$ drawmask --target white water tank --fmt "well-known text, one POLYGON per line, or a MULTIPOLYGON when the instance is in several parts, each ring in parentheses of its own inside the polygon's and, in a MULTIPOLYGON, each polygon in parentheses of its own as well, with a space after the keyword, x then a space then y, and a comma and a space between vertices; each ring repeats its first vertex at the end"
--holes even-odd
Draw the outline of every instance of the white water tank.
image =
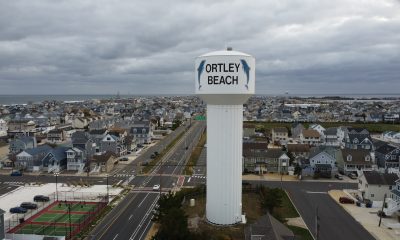
POLYGON ((242 146, 243 118, 243 105, 247 100, 255 91, 255 58, 249 55, 229 49, 224 51, 218 51, 205 54, 197 58, 195 62, 195 93, 203 99, 207 104, 207 182, 206 217, 208 221, 215 224, 226 225, 235 224, 242 221, 242 146))

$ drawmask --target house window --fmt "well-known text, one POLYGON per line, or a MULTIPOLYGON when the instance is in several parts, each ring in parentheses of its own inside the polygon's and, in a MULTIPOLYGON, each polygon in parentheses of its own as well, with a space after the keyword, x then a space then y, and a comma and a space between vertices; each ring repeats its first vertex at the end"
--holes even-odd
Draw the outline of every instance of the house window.
POLYGON ((389 190, 392 190, 392 186, 389 186, 389 190))
POLYGON ((371 197, 374 197, 374 194, 371 194, 371 197))
POLYGON ((369 155, 365 157, 365 161, 370 161, 370 156, 369 155))
POLYGON ((347 156, 347 161, 352 161, 352 156, 350 155, 347 156))

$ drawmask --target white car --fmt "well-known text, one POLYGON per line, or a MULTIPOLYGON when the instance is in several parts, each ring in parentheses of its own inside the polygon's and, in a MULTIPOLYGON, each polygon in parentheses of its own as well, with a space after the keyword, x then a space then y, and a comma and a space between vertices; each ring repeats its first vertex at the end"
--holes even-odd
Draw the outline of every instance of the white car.
POLYGON ((160 186, 161 185, 157 184, 153 186, 153 191, 159 191, 160 190, 160 186))

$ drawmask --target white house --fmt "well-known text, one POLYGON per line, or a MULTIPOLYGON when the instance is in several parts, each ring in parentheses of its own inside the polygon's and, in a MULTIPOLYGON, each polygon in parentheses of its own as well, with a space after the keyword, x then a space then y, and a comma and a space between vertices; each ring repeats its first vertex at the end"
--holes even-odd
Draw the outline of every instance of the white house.
POLYGON ((311 124, 309 127, 309 129, 312 129, 318 131, 318 132, 323 139, 324 137, 324 133, 326 130, 325 128, 318 124, 311 124))
POLYGON ((77 117, 72 120, 72 126, 73 128, 82 129, 88 126, 88 124, 89 124, 87 119, 85 118, 77 117))
POLYGON ((0 119, 0 137, 2 136, 6 136, 7 134, 8 127, 7 123, 4 119, 0 119))
POLYGON ((395 188, 396 182, 399 178, 397 174, 391 173, 382 173, 375 171, 363 171, 359 178, 358 189, 360 192, 363 199, 368 199, 372 201, 383 201, 384 196, 388 197, 392 196, 391 191, 395 188))
POLYGON ((400 216, 400 212, 399 214, 400 208, 400 179, 397 179, 395 183, 396 185, 392 188, 390 196, 387 200, 387 206, 388 207, 384 208, 385 215, 390 216, 394 214, 395 213, 399 215, 397 216, 400 216))
POLYGON ((84 151, 78 148, 74 147, 72 148, 71 148, 66 151, 67 157, 67 170, 80 170, 82 171, 85 165, 86 160, 85 153, 84 151))

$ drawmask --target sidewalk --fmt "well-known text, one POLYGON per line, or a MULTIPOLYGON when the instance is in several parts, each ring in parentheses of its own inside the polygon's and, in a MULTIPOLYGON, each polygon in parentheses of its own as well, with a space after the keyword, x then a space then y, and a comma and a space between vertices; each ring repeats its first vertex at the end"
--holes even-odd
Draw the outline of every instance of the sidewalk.
POLYGON ((379 219, 377 213, 380 209, 376 208, 372 208, 358 207, 354 204, 339 204, 339 197, 350 197, 346 193, 341 190, 332 190, 328 192, 331 197, 342 207, 358 222, 375 238, 381 240, 396 240, 400 239, 400 229, 389 229, 385 224, 398 223, 397 219, 391 218, 382 218, 382 222, 381 227, 378 227, 379 219))

